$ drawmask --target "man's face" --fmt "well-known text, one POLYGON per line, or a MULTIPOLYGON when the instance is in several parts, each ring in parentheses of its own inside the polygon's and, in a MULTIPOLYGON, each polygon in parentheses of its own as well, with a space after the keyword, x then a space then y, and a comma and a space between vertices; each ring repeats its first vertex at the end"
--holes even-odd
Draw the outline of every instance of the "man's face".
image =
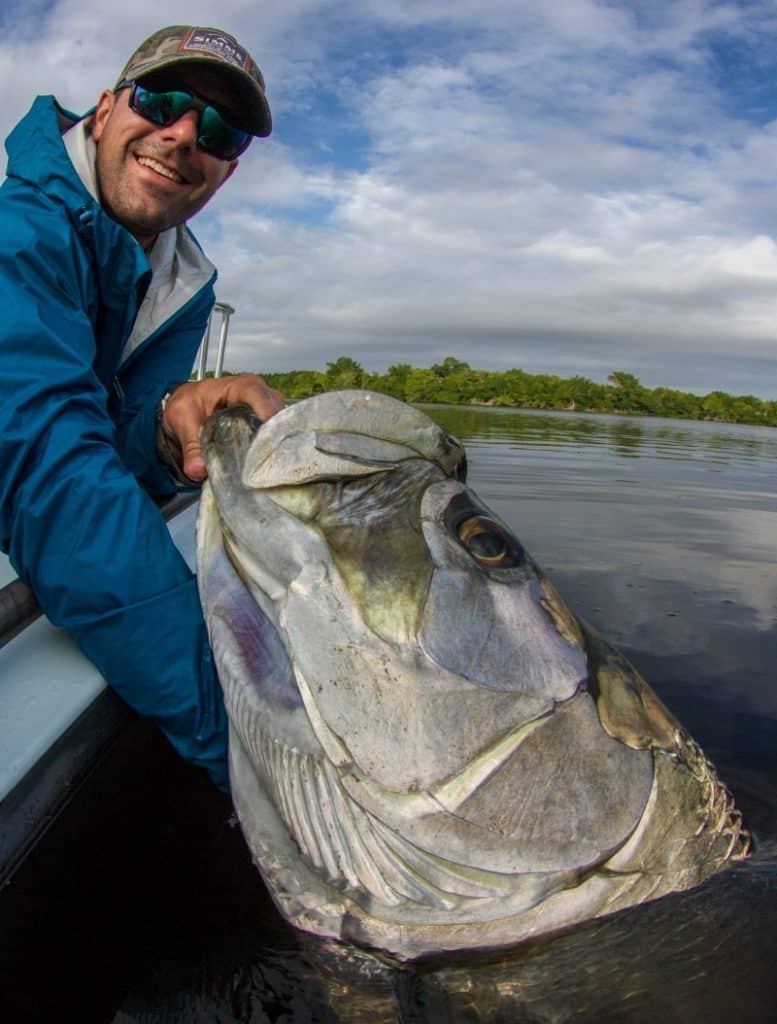
MULTIPOLYGON (((196 145, 198 111, 190 110, 170 126, 161 127, 136 114, 129 106, 130 89, 124 88, 117 92, 106 91, 100 96, 93 119, 92 136, 97 144, 96 170, 102 205, 111 217, 123 225, 145 249, 150 245, 158 233, 187 220, 202 208, 237 166, 237 161, 223 161, 200 150, 196 145)), ((174 78, 165 79, 165 86, 188 89, 225 111, 235 108, 235 101, 225 81, 209 68, 175 68, 174 78)))

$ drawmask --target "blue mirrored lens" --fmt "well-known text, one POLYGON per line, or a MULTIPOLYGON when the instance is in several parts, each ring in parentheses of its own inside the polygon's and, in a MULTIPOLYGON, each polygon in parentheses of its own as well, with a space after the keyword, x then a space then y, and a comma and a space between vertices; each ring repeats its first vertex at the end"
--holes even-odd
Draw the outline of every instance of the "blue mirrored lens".
POLYGON ((213 106, 206 105, 200 114, 198 125, 198 146, 205 151, 225 159, 232 159, 244 150, 251 138, 250 134, 229 124, 213 106))
POLYGON ((217 109, 190 92, 182 90, 154 91, 134 83, 130 95, 130 106, 137 114, 158 125, 164 126, 174 123, 190 109, 195 109, 199 112, 197 144, 200 149, 222 160, 232 160, 245 150, 251 138, 250 133, 231 125, 217 109))

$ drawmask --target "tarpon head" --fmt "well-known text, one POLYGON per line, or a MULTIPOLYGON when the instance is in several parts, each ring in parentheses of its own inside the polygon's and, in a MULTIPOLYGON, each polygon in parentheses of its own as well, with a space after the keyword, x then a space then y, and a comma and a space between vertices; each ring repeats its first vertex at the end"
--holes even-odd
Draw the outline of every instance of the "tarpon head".
POLYGON ((434 950, 506 943, 694 883, 744 847, 735 811, 701 753, 630 666, 570 612, 510 529, 466 486, 464 450, 422 412, 386 396, 360 390, 324 394, 285 409, 261 427, 243 410, 231 410, 207 422, 202 439, 210 476, 201 501, 197 561, 202 598, 229 716, 232 788, 239 818, 260 869, 282 911, 299 927, 380 947, 405 958, 434 950))

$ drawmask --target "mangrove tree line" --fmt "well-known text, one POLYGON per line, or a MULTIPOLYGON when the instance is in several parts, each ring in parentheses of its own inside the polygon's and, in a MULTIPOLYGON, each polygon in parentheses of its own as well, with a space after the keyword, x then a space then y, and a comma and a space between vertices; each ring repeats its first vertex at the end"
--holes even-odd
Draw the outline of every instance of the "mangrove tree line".
POLYGON ((636 376, 624 371, 614 371, 603 385, 581 376, 564 378, 549 374, 532 374, 517 368, 501 372, 474 369, 466 362, 450 357, 428 368, 419 368, 403 363, 391 365, 385 373, 370 373, 351 357, 343 356, 328 364, 325 371, 303 370, 264 374, 265 379, 292 401, 327 391, 345 388, 367 388, 413 403, 435 403, 500 406, 505 407, 646 415, 777 426, 777 401, 764 400, 752 395, 733 395, 718 390, 700 395, 665 387, 650 388, 643 386, 636 376))

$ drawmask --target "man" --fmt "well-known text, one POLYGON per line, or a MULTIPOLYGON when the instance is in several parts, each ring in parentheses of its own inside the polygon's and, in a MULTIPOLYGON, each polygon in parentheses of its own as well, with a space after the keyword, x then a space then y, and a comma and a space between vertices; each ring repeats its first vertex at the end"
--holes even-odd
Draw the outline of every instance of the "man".
POLYGON ((7 139, 8 175, 0 193, 0 542, 52 621, 66 630, 128 704, 155 720, 182 756, 205 767, 218 786, 227 789, 225 715, 197 596, 196 581, 175 548, 151 494, 166 494, 206 476, 198 439, 200 424, 213 410, 244 401, 264 420, 283 406, 281 397, 253 374, 196 382, 187 382, 214 297, 215 272, 185 224, 231 176, 252 136, 269 136, 272 122, 260 70, 233 37, 217 29, 175 25, 153 34, 131 57, 113 90, 103 91, 93 112, 81 120, 61 109, 51 97, 40 97, 7 139))

